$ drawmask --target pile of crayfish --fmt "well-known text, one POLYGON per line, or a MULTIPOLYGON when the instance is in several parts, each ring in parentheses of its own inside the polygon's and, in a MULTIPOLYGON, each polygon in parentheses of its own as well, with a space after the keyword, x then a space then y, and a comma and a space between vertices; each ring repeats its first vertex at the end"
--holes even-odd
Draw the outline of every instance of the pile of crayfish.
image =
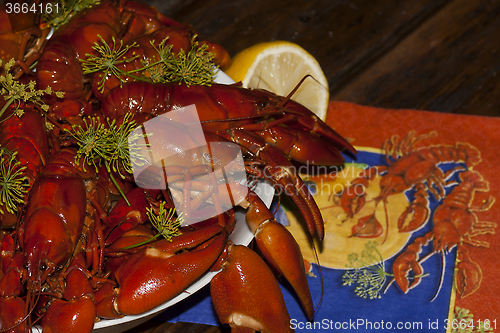
POLYGON ((287 97, 278 96, 266 91, 245 89, 238 84, 220 85, 208 80, 217 66, 224 70, 230 63, 230 56, 221 46, 201 38, 192 27, 177 23, 146 4, 125 0, 105 0, 62 10, 63 16, 38 17, 32 14, 33 25, 21 31, 12 31, 6 12, 0 13, 0 45, 2 61, 0 115, 0 174, 2 185, 0 196, 0 332, 24 332, 39 324, 45 332, 91 332, 96 321, 143 313, 160 305, 181 293, 207 271, 220 271, 211 282, 211 293, 215 309, 222 323, 229 324, 235 331, 290 332, 290 319, 275 275, 284 276, 296 291, 308 318, 313 319, 314 308, 299 247, 287 229, 275 221, 274 216, 253 189, 230 175, 222 185, 215 175, 241 154, 246 172, 252 180, 261 179, 288 194, 304 216, 311 236, 324 239, 324 225, 319 209, 297 173, 292 162, 337 166, 344 162, 340 150, 355 150, 350 144, 306 108, 287 97), (154 125, 169 135, 169 142, 163 142, 161 132, 142 138, 155 143, 155 154, 168 157, 146 170, 145 182, 138 183, 130 163, 132 149, 127 138, 135 128, 145 129, 150 120, 194 104, 204 133, 202 140, 187 125, 170 118, 162 118, 154 125), (244 246, 234 244, 228 239, 235 226, 234 209, 236 204, 246 211, 246 222, 254 236, 259 255, 244 246), (188 225, 181 224, 183 217, 174 210, 181 205, 185 216, 195 215, 207 206, 216 207, 213 217, 188 225), (143 186, 166 170, 168 174, 168 187, 143 186), (209 147, 222 143, 222 154, 214 158, 209 147), (219 195, 229 183, 235 200, 219 195), (172 74, 171 69, 183 61, 190 63, 172 74), (184 69, 194 67, 201 72, 184 73, 184 69))

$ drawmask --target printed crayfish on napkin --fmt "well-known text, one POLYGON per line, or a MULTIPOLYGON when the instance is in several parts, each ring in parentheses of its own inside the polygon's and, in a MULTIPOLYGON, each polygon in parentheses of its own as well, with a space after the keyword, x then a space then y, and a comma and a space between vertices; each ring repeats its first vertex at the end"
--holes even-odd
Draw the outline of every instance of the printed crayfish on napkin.
POLYGON ((432 255, 439 254, 443 257, 457 246, 457 272, 455 282, 457 295, 462 298, 474 293, 480 286, 482 278, 481 268, 469 255, 469 247, 489 248, 489 242, 478 238, 482 235, 495 234, 496 222, 481 221, 478 217, 480 213, 489 210, 495 202, 495 198, 491 195, 478 204, 474 197, 479 193, 485 194, 489 193, 489 182, 483 178, 480 172, 472 169, 482 161, 480 150, 468 143, 460 141, 452 145, 446 144, 433 144, 423 145, 422 141, 435 137, 438 133, 434 132, 417 136, 414 131, 410 131, 401 141, 396 134, 387 140, 382 148, 386 164, 367 167, 358 176, 350 182, 336 200, 347 215, 347 220, 354 224, 351 237, 379 239, 382 245, 390 236, 388 211, 392 208, 387 198, 404 192, 409 198, 409 203, 397 220, 397 230, 401 233, 413 233, 432 223, 431 231, 410 241, 403 251, 398 254, 393 264, 393 278, 386 289, 395 281, 404 294, 417 286, 426 275, 422 264, 432 255), (385 217, 381 219, 375 212, 360 216, 360 211, 369 202, 373 202, 375 206, 384 205, 385 217), (366 190, 375 178, 379 178, 380 192, 371 198, 366 195, 366 190), (431 210, 430 195, 437 203, 437 207, 431 210), (425 246, 431 248, 424 257, 420 256, 425 246))

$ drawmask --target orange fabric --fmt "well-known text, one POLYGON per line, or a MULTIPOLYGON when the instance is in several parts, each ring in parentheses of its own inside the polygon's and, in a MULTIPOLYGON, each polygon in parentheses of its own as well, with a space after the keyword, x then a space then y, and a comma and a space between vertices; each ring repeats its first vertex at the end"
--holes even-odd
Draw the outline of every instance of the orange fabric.
MULTIPOLYGON (((491 195, 497 199, 489 210, 476 213, 478 220, 498 223, 500 219, 500 168, 498 164, 500 160, 500 118, 449 114, 433 112, 412 110, 392 110, 357 105, 352 103, 331 101, 326 122, 342 135, 350 140, 353 145, 367 147, 381 148, 384 142, 394 134, 404 137, 409 131, 414 130, 418 135, 436 131, 437 136, 421 141, 417 146, 424 146, 446 144, 454 144, 458 142, 467 142, 476 147, 481 153, 482 161, 477 165, 473 169, 481 174, 485 180, 489 182, 490 188, 489 193, 476 193, 473 206, 479 206, 491 195)), ((469 310, 474 315, 474 319, 497 319, 500 312, 500 284, 498 278, 500 271, 500 226, 497 226, 495 235, 481 235, 473 238, 488 242, 491 246, 487 248, 468 246, 471 259, 480 265, 483 275, 481 284, 478 290, 469 296, 462 299, 456 299, 455 305, 469 310)))

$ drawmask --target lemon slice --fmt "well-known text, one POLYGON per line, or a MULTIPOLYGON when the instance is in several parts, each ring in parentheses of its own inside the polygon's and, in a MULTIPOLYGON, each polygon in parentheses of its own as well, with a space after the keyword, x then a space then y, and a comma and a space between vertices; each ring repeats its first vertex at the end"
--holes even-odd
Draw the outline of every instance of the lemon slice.
POLYGON ((317 60, 304 49, 296 44, 285 41, 271 41, 273 42, 260 43, 246 49, 237 54, 232 61, 232 65, 225 73, 237 82, 241 81, 244 87, 265 89, 282 96, 287 96, 299 83, 308 74, 312 75, 305 80, 291 98, 308 108, 320 118, 325 121, 329 100, 328 82, 317 60))

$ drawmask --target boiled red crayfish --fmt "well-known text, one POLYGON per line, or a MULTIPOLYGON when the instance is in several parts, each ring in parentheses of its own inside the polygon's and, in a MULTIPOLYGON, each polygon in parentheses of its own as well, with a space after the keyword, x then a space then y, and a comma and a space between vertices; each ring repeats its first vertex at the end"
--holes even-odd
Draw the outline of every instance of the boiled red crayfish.
MULTIPOLYGON (((344 162, 337 148, 354 150, 352 146, 311 112, 299 104, 289 99, 277 96, 266 91, 245 89, 237 85, 190 86, 174 84, 155 84, 139 82, 125 84, 110 91, 102 103, 102 111, 104 115, 113 119, 119 119, 129 112, 135 115, 136 119, 148 119, 166 112, 194 104, 198 112, 199 120, 205 132, 214 133, 241 146, 246 151, 264 161, 263 171, 259 173, 259 177, 264 178, 287 189, 308 223, 309 230, 313 235, 315 227, 319 238, 323 240, 323 224, 320 212, 314 201, 288 160, 292 159, 302 162, 313 162, 324 165, 338 165, 344 162)), ((251 173, 251 169, 246 170, 251 173)))
MULTIPOLYGON (((14 111, 12 105, 0 119, 0 147, 10 152, 16 152, 16 160, 22 165, 27 167, 24 174, 30 188, 38 176, 49 155, 49 140, 41 116, 29 105, 23 105, 24 113, 22 122, 13 113, 14 111)), ((23 210, 22 206, 10 211, 3 207, 4 214, 0 215, 0 225, 3 227, 13 227, 17 223, 19 212, 23 210)))
POLYGON ((424 273, 422 265, 423 261, 433 254, 448 252, 457 245, 457 259, 458 257, 456 284, 458 297, 466 297, 477 290, 481 282, 481 268, 470 257, 467 246, 489 247, 489 243, 485 241, 476 239, 477 235, 494 234, 497 224, 493 222, 479 221, 475 212, 487 211, 495 201, 492 196, 482 205, 478 207, 473 205, 475 192, 489 192, 489 184, 477 171, 469 170, 460 173, 460 183, 444 198, 442 203, 435 210, 432 218, 433 224, 433 230, 420 237, 416 238, 396 259, 393 266, 395 280, 402 291, 406 293, 419 284, 424 273), (426 257, 418 260, 423 247, 432 241, 432 250, 426 257), (413 271, 412 281, 410 282, 409 273, 413 271))
MULTIPOLYGON (((134 53, 134 62, 127 61, 122 65, 130 67, 143 61, 159 43, 166 39, 167 44, 172 45, 173 52, 179 52, 180 49, 189 50, 196 34, 191 27, 183 25, 165 16, 152 7, 136 1, 117 1, 109 0, 80 12, 73 17, 70 22, 58 29, 47 43, 40 57, 37 67, 37 83, 40 88, 44 89, 49 86, 54 90, 64 92, 64 100, 52 101, 53 107, 52 111, 61 119, 69 120, 73 117, 78 117, 90 112, 92 108, 88 104, 88 98, 92 93, 97 97, 101 97, 112 87, 121 84, 112 76, 105 76, 106 90, 100 90, 98 83, 101 79, 103 74, 99 72, 92 75, 85 75, 82 68, 84 60, 93 55, 98 55, 94 45, 102 41, 105 45, 109 44, 113 46, 114 40, 120 40, 122 44, 129 42, 135 46, 129 51, 134 53), (156 45, 149 43, 156 40, 156 45), (92 80, 90 85, 85 84, 92 80)), ((225 49, 214 43, 209 42, 198 37, 196 40, 209 46, 215 55, 214 63, 224 66, 228 65, 229 57, 225 49)))
MULTIPOLYGON (((13 272, 22 272, 21 276, 14 274, 4 274, 1 283, 16 285, 17 289, 9 294, 4 293, 0 301, 3 306, 18 300, 24 289, 21 284, 26 283, 26 305, 17 315, 16 320, 28 320, 37 303, 37 297, 42 291, 44 284, 50 276, 61 270, 76 254, 81 243, 84 231, 87 208, 87 201, 96 202, 88 197, 94 193, 91 179, 96 177, 90 172, 85 171, 75 163, 75 150, 67 149, 54 153, 47 162, 36 179, 30 192, 29 201, 24 213, 24 221, 17 230, 18 244, 14 249, 18 252, 14 257, 23 262, 20 267, 20 262, 13 259, 7 270, 14 268, 13 272)), ((9 321, 5 320, 2 329, 10 328, 9 321)), ((55 307, 48 306, 47 313, 53 312, 55 307)), ((47 324, 45 329, 50 330, 51 325, 47 324)), ((60 308, 59 311, 66 311, 60 308)), ((83 266, 87 266, 84 261, 83 266)))
POLYGON ((0 45, 2 46, 0 54, 0 59, 6 62, 15 58, 16 64, 13 70, 17 79, 24 73, 31 73, 30 66, 38 59, 39 55, 47 40, 46 38, 50 31, 47 29, 40 29, 37 25, 37 18, 35 14, 31 13, 21 13, 21 15, 10 14, 10 19, 6 6, 0 6, 0 45), (15 22, 16 26, 12 28, 11 19, 15 22))
MULTIPOLYGON (((415 198, 398 219, 398 227, 401 232, 411 232, 419 229, 428 222, 430 215, 428 193, 429 191, 439 200, 445 196, 445 188, 448 179, 454 172, 465 169, 460 165, 445 172, 438 165, 449 162, 464 163, 469 169, 481 162, 480 152, 474 147, 467 143, 457 143, 453 145, 433 145, 426 147, 415 147, 419 142, 435 135, 434 131, 427 135, 415 136, 415 131, 411 131, 398 143, 398 137, 394 136, 385 142, 383 148, 388 166, 374 166, 362 172, 359 177, 353 180, 350 187, 360 187, 355 190, 347 190, 342 193, 340 199, 340 204, 349 217, 353 218, 355 214, 359 212, 366 202, 366 188, 375 176, 380 175, 380 194, 374 200, 377 204, 382 201, 385 205, 388 197, 395 194, 404 192, 411 189, 415 189, 415 198)), ((353 229, 353 236, 360 237, 380 237, 384 230, 373 214, 359 219, 353 229)))
MULTIPOLYGON (((289 331, 289 317, 284 308, 283 297, 272 272, 260 257, 245 247, 230 245, 226 250, 228 234, 234 226, 234 213, 230 209, 222 215, 181 229, 181 235, 176 237, 170 242, 163 240, 149 244, 132 253, 124 253, 117 255, 124 246, 137 243, 151 235, 142 228, 140 218, 135 227, 127 227, 123 235, 110 245, 110 266, 117 285, 110 283, 103 285, 96 293, 98 316, 105 318, 114 318, 129 314, 138 314, 153 308, 172 298, 210 268, 221 271, 212 283, 212 293, 214 305, 221 321, 235 327, 248 327, 261 331, 289 331), (258 304, 264 301, 275 310, 270 312, 265 310, 258 311, 258 304), (187 259, 191 264, 187 267, 183 266, 187 259), (159 267, 154 271, 148 267, 159 267), (242 275, 232 278, 236 274, 242 275)), ((275 221, 274 217, 257 195, 250 191, 242 205, 248 209, 246 219, 251 231, 255 233, 257 245, 269 264, 289 280, 292 286, 296 289, 308 315, 312 316, 314 311, 305 275, 302 258, 298 245, 285 227, 275 221), (287 247, 288 251, 275 251, 276 244, 287 247)), ((130 198, 132 202, 134 196, 142 197, 141 190, 134 192, 130 198)))

